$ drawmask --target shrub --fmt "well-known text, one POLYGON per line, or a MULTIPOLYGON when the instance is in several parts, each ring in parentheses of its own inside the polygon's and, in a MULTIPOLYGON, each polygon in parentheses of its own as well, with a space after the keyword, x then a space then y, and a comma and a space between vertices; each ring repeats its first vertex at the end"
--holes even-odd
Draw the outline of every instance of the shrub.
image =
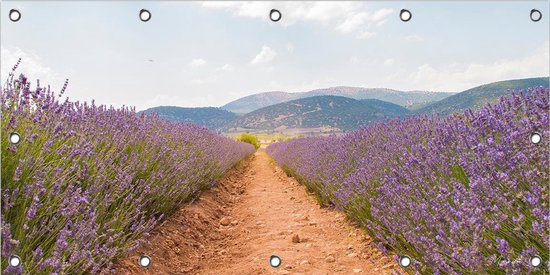
POLYGON ((260 147, 260 144, 257 137, 248 133, 242 133, 238 139, 239 141, 251 144, 257 149, 260 147))

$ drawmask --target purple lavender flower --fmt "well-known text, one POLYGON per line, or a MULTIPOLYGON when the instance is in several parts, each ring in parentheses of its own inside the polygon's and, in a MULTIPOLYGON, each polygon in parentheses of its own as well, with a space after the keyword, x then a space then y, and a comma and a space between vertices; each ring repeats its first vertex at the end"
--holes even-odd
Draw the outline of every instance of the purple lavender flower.
MULTIPOLYGON (((7 179, 2 179, 2 258, 15 254, 25 259, 25 269, 34 274, 67 274, 98 271, 109 265, 112 260, 133 246, 143 236, 203 188, 212 186, 225 172, 254 151, 253 146, 220 136, 196 125, 172 123, 155 116, 138 116, 133 108, 116 108, 59 99, 67 90, 67 81, 57 97, 49 88, 38 87, 33 92, 26 77, 22 75, 2 87, 1 104, 3 132, 19 131, 28 139, 16 146, 2 146, 2 175, 9 175, 7 179)), ((2 261, 2 269, 10 271, 5 265, 8 261, 2 261)))
MULTIPOLYGON (((366 229, 384 251, 399 255, 405 254, 415 258, 416 271, 423 274, 440 273, 478 274, 487 273, 525 274, 535 272, 526 264, 530 255, 539 255, 544 262, 549 262, 549 236, 548 183, 549 151, 550 139, 544 139, 538 144, 531 144, 527 138, 535 130, 545 137, 550 136, 548 89, 538 88, 507 98, 502 98, 498 104, 487 106, 476 113, 470 110, 449 117, 431 116, 410 117, 369 126, 339 137, 305 138, 271 144, 266 150, 284 170, 319 195, 321 203, 330 204, 344 211, 366 229)), ((539 270, 548 274, 548 265, 539 270)))

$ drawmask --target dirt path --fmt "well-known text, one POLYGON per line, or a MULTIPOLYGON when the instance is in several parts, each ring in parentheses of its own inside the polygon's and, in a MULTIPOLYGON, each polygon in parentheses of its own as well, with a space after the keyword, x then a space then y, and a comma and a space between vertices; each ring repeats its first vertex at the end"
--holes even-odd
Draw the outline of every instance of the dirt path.
POLYGON ((342 213, 319 207, 314 197, 292 178, 286 176, 282 170, 274 165, 264 151, 259 151, 251 158, 225 176, 216 187, 201 195, 197 201, 185 206, 167 221, 155 230, 148 239, 150 244, 139 249, 126 259, 115 265, 116 274, 335 274, 389 274, 398 266, 394 261, 384 256, 372 246, 370 238, 348 222, 342 213), (139 256, 144 254, 152 257, 152 265, 146 269, 137 265, 139 256), (269 259, 273 254, 283 259, 280 267, 274 268, 269 265, 269 259))

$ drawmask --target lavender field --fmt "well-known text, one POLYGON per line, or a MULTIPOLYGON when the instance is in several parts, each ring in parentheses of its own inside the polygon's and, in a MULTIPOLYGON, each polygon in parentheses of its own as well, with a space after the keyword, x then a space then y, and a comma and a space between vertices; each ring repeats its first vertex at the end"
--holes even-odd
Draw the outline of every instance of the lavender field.
POLYGON ((2 86, 1 108, 2 150, 1 163, 2 205, 2 233, 1 266, 4 274, 37 274, 55 274, 96 273, 109 266, 114 258, 135 248, 154 226, 171 214, 184 202, 191 200, 197 193, 214 185, 221 175, 255 150, 251 145, 220 136, 194 125, 170 123, 155 116, 138 115, 130 108, 115 108, 86 103, 63 101, 61 97, 66 87, 58 95, 42 86, 31 90, 31 83, 26 76, 13 77, 13 71, 10 80, 2 86), (7 260, 13 254, 22 258, 23 267, 8 267, 7 260), (14 131, 22 136, 20 144, 11 144, 7 136, 14 131))
POLYGON ((549 174, 549 90, 536 87, 530 96, 519 94, 510 99, 502 98, 499 104, 488 106, 477 112, 468 111, 448 117, 430 116, 418 116, 369 126, 340 137, 305 138, 272 144, 266 149, 276 162, 316 194, 321 202, 344 211, 373 237, 382 251, 391 255, 407 255, 413 259, 411 273, 434 274, 549 274, 549 174), (536 269, 529 264, 532 255, 540 256, 544 264, 536 269), (542 141, 537 144, 531 143, 530 136, 534 131, 542 134, 542 141))

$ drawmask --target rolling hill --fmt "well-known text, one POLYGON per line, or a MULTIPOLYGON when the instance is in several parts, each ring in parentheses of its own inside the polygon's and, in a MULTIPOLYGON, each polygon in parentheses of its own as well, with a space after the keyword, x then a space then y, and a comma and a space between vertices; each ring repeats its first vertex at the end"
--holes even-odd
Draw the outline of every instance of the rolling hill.
POLYGON ((247 114, 228 124, 225 128, 226 131, 250 131, 295 129, 306 128, 326 128, 347 131, 358 128, 359 126, 385 120, 399 116, 403 116, 407 115, 411 112, 405 108, 398 105, 376 99, 360 100, 339 96, 314 96, 290 101, 269 106, 259 109, 247 114))
POLYGON ((298 98, 296 94, 283 92, 264 92, 243 97, 236 100, 228 103, 220 107, 222 109, 238 114, 245 114, 258 109, 272 105, 296 99, 298 98))
POLYGON ((500 81, 476 87, 448 97, 415 111, 418 114, 429 114, 438 113, 444 115, 461 112, 468 108, 474 109, 478 109, 489 103, 494 103, 498 101, 501 96, 511 96, 511 92, 513 89, 516 93, 520 90, 524 90, 538 86, 549 87, 549 77, 542 77, 540 78, 534 78, 500 81))
POLYGON ((161 117, 170 121, 177 122, 194 123, 205 127, 211 130, 217 131, 222 128, 227 124, 237 118, 237 115, 231 112, 219 108, 211 107, 190 108, 169 106, 160 106, 145 110, 141 112, 148 114, 152 113, 156 113, 161 117))
POLYGON ((220 108, 211 107, 195 108, 188 108, 168 106, 161 106, 148 109, 142 112, 149 113, 157 113, 162 117, 171 121, 193 123, 201 125, 215 131, 235 132, 242 131, 279 131, 287 129, 299 129, 311 131, 349 131, 362 125, 385 120, 399 116, 437 113, 445 115, 463 111, 468 108, 477 109, 489 103, 494 103, 502 96, 511 95, 512 90, 516 91, 539 86, 549 87, 549 77, 501 81, 480 86, 456 94, 413 91, 409 92, 404 92, 387 89, 372 89, 348 87, 337 87, 322 89, 301 93, 270 92, 251 95, 229 103, 220 108), (250 109, 254 110, 241 116, 227 110, 233 110, 238 113, 243 113, 250 109), (425 106, 411 112, 411 107, 425 106))
POLYGON ((383 88, 370 88, 348 87, 341 86, 314 90, 306 92, 293 93, 281 92, 270 92, 260 93, 244 97, 228 103, 220 108, 226 110, 236 113, 242 114, 251 112, 255 110, 275 104, 297 99, 315 96, 330 95, 341 96, 356 99, 378 99, 406 107, 419 105, 423 105, 440 100, 452 95, 453 93, 432 92, 424 91, 408 91, 406 92, 383 88))

